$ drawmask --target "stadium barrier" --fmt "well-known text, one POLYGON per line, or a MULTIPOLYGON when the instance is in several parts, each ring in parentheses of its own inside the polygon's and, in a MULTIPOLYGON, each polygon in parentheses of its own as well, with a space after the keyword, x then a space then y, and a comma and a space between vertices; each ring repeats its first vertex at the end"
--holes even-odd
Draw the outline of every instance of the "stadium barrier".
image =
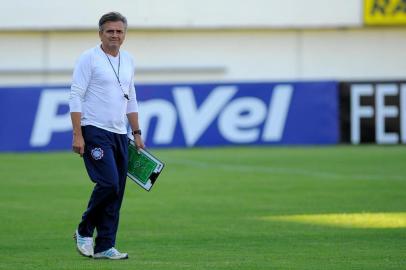
MULTIPOLYGON (((144 139, 148 147, 201 147, 235 145, 297 145, 336 144, 340 142, 340 134, 338 88, 340 84, 330 81, 315 82, 247 83, 185 84, 138 85, 137 90, 140 112, 140 121, 144 139)), ((2 126, 0 133, 0 151, 34 151, 67 150, 71 149, 71 126, 69 110, 69 86, 45 87, 26 87, 0 88, 0 107, 2 126)))
POLYGON ((344 82, 340 84, 340 123, 341 142, 355 144, 365 143, 390 144, 406 143, 406 82, 398 81, 383 81, 381 82, 344 82))

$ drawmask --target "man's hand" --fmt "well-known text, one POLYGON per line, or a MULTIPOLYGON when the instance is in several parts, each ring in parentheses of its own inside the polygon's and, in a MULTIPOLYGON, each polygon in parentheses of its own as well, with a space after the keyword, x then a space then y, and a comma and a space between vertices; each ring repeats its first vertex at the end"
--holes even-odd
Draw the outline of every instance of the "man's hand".
POLYGON ((84 153, 84 147, 85 145, 81 129, 81 113, 79 112, 71 112, 71 116, 73 131, 73 135, 72 148, 73 152, 77 153, 78 154, 82 157, 84 153))
POLYGON ((84 140, 82 135, 81 134, 79 135, 73 135, 73 139, 72 146, 73 151, 78 154, 82 157, 83 157, 84 151, 84 147, 85 145, 84 140))
POLYGON ((141 136, 137 134, 134 135, 135 144, 138 150, 140 148, 144 149, 145 147, 144 143, 141 136))

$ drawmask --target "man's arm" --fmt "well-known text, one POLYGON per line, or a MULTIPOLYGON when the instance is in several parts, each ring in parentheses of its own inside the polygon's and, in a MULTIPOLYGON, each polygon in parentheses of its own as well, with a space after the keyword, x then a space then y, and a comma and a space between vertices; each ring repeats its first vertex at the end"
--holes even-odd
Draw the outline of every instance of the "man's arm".
POLYGON ((79 154, 82 157, 84 153, 84 147, 85 145, 81 129, 81 112, 71 112, 71 118, 73 130, 73 138, 72 147, 74 152, 79 154))
MULTIPOLYGON (((128 119, 132 130, 133 131, 139 130, 138 113, 136 112, 131 112, 133 113, 128 113, 127 116, 128 119)), ((134 138, 137 148, 145 148, 142 138, 140 134, 134 134, 134 138)))
POLYGON ((82 54, 78 60, 76 64, 74 69, 69 102, 73 132, 72 148, 74 152, 79 154, 82 157, 84 153, 84 149, 85 145, 81 129, 81 123, 82 105, 84 98, 91 76, 91 55, 90 51, 82 54))

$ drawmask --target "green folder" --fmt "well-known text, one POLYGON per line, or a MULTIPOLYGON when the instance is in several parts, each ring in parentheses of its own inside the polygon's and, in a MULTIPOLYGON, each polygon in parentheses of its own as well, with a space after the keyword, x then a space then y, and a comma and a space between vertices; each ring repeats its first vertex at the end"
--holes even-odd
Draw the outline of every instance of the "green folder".
POLYGON ((128 150, 128 156, 129 154, 128 163, 128 171, 127 176, 144 189, 150 191, 164 167, 164 163, 150 153, 144 149, 137 149, 134 143, 134 141, 130 140, 128 150))

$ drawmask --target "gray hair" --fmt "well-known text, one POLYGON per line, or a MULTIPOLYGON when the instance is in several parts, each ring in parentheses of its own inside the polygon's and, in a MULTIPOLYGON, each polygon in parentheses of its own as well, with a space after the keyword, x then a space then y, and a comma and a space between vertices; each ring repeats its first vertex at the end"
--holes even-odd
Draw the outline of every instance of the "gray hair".
POLYGON ((119 21, 123 22, 126 30, 127 28, 127 19, 123 15, 118 12, 110 12, 103 15, 102 16, 99 21, 99 31, 103 31, 103 25, 107 22, 115 22, 119 21))

